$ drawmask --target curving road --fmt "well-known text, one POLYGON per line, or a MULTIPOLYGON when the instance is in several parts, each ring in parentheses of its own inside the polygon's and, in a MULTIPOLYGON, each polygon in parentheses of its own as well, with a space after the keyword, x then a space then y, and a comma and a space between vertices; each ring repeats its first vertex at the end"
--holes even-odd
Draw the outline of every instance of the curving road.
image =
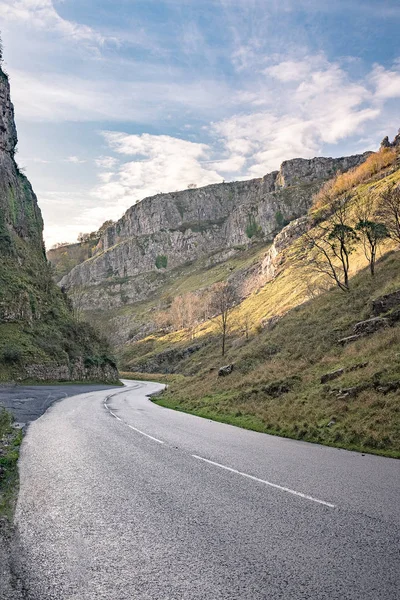
POLYGON ((400 586, 399 536, 400 530, 400 461, 354 453, 251 432, 152 405, 146 395, 162 389, 158 383, 126 382, 127 388, 87 393, 60 401, 30 426, 22 447, 20 463, 21 485, 16 518, 20 534, 22 563, 27 587, 27 598, 39 600, 176 600, 263 599, 396 600, 400 586))

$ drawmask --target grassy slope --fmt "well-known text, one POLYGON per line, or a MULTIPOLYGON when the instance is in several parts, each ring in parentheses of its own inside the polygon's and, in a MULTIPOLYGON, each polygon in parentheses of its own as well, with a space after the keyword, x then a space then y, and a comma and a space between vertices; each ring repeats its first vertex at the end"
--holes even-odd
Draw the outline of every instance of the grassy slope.
POLYGON ((12 428, 12 418, 10 414, 4 410, 0 412, 0 519, 4 518, 11 522, 17 491, 18 479, 17 464, 19 452, 19 448, 22 438, 22 431, 12 428))
MULTIPOLYGON (((127 330, 127 337, 132 337, 142 331, 143 326, 154 320, 155 311, 161 306, 168 305, 175 296, 207 288, 248 267, 259 260, 266 250, 267 246, 253 243, 247 249, 243 248, 236 255, 222 263, 216 264, 207 264, 207 260, 200 260, 194 263, 179 267, 167 273, 155 274, 150 272, 149 277, 163 277, 163 282, 152 297, 148 300, 126 305, 109 311, 87 311, 85 315, 88 321, 95 324, 101 322, 104 334, 111 338, 118 330, 117 344, 121 342, 121 330, 127 330)), ((121 364, 126 365, 133 360, 137 352, 137 346, 132 344, 117 346, 116 350, 121 364)), ((169 346, 169 340, 163 343, 160 336, 146 338, 146 343, 157 340, 156 346, 169 346)), ((112 280, 103 284, 103 287, 112 284, 112 280)), ((182 336, 185 342, 186 334, 183 332, 182 336)))
POLYGON ((83 262, 92 256, 92 251, 96 244, 97 240, 80 243, 70 244, 51 249, 47 253, 47 257, 53 266, 54 268, 54 277, 57 282, 77 265, 83 262))
MULTIPOLYGON (((296 243, 287 253, 285 267, 278 277, 245 300, 233 313, 236 329, 231 335, 227 356, 221 359, 215 321, 206 322, 200 329, 198 337, 205 346, 181 362, 177 370, 186 377, 185 382, 172 380, 167 393, 157 403, 257 430, 315 442, 400 457, 400 395, 398 391, 385 394, 370 388, 349 399, 339 399, 334 389, 350 387, 379 378, 382 383, 400 379, 400 326, 376 333, 344 348, 337 344, 337 339, 351 334, 354 323, 370 316, 371 302, 374 298, 400 288, 400 254, 388 243, 384 249, 385 254, 379 262, 375 279, 370 278, 361 249, 353 257, 353 274, 351 290, 347 295, 336 288, 310 300, 310 288, 315 282, 299 261, 298 247, 296 243), (244 314, 251 315, 254 327, 264 317, 285 314, 273 330, 254 333, 247 343, 240 331, 239 323, 244 314), (320 382, 321 375, 339 368, 351 367, 368 361, 367 367, 352 371, 324 386, 320 382), (235 362, 235 370, 228 378, 217 378, 215 368, 230 362, 235 362), (281 382, 291 389, 286 393, 274 393, 274 386, 281 382)), ((185 331, 165 335, 151 336, 127 348, 124 354, 125 368, 147 359, 168 348, 179 348, 190 344, 185 331)), ((391 180, 400 181, 400 171, 371 183, 377 192, 391 180)), ((372 186, 363 184, 357 191, 362 195, 372 186)))
POLYGON ((13 242, 15 250, 12 254, 2 256, 0 263, 0 306, 10 307, 18 313, 18 317, 0 322, 0 381, 20 379, 25 364, 67 364, 81 357, 87 360, 109 360, 109 345, 95 333, 87 324, 76 323, 66 298, 53 283, 50 270, 42 255, 32 251, 31 247, 17 236, 13 236, 13 242), (22 266, 17 266, 19 260, 22 266))

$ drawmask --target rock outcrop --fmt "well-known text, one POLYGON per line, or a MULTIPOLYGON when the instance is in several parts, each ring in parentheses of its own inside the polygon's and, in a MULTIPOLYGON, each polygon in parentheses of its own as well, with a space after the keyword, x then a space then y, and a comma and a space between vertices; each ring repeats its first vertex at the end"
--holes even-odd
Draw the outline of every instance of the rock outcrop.
POLYGON ((267 282, 274 278, 283 260, 282 251, 291 246, 293 242, 304 234, 311 227, 309 220, 305 215, 293 221, 286 226, 282 230, 274 239, 273 243, 266 253, 261 265, 261 271, 265 281, 267 282))
POLYGON ((108 355, 108 344, 103 340, 86 324, 78 324, 74 318, 69 301, 53 282, 50 269, 46 259, 43 240, 43 222, 37 199, 27 178, 20 171, 15 161, 17 137, 8 78, 0 66, 0 380, 32 378, 39 379, 58 379, 61 373, 64 380, 95 378, 104 381, 115 381, 118 375, 115 365, 108 355))
POLYGON ((385 136, 382 141, 380 147, 383 148, 396 148, 400 147, 400 129, 398 133, 392 142, 391 143, 388 137, 389 136, 385 136))
POLYGON ((201 258, 212 257, 214 262, 223 261, 238 248, 257 240, 271 240, 283 226, 305 214, 310 206, 312 196, 326 180, 339 171, 345 171, 362 163, 369 154, 365 154, 341 158, 294 159, 282 163, 280 170, 255 180, 219 184, 146 198, 129 209, 121 219, 106 230, 101 238, 95 255, 77 266, 61 280, 61 285, 67 289, 84 286, 91 288, 85 300, 88 308, 112 308, 122 305, 121 296, 126 304, 145 299, 158 288, 160 278, 155 276, 201 258))

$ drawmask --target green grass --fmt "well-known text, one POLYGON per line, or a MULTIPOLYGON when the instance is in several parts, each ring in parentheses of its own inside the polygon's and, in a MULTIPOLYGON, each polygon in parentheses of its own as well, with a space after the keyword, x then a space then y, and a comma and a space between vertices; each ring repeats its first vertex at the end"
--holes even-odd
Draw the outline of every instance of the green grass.
POLYGON ((72 313, 69 300, 53 282, 51 270, 45 260, 42 252, 14 234, 12 240, 15 254, 0 256, 0 381, 20 380, 26 377, 25 366, 34 364, 49 365, 69 365, 81 358, 85 361, 96 360, 96 364, 110 362, 112 359, 108 344, 86 323, 77 322, 72 313))
MULTIPOLYGON (((172 377, 183 375, 185 379, 171 380, 167 391, 157 401, 161 405, 254 430, 311 442, 400 458, 400 391, 392 392, 385 395, 372 387, 347 400, 339 399, 335 388, 347 388, 378 379, 382 383, 400 379, 400 326, 395 326, 381 331, 345 347, 338 345, 336 340, 351 333, 354 323, 369 316, 372 299, 400 288, 400 252, 391 252, 379 261, 375 279, 371 279, 366 268, 353 277, 350 294, 333 289, 288 312, 272 330, 253 334, 247 343, 243 338, 237 348, 238 333, 233 333, 229 341, 227 355, 221 359, 218 341, 212 336, 206 337, 204 347, 181 363, 172 377), (319 382, 323 374, 341 368, 348 369, 358 364, 368 362, 367 366, 345 373, 342 377, 324 385, 319 382), (232 362, 236 365, 233 373, 227 377, 217 377, 217 367, 232 362), (288 391, 275 394, 270 390, 276 390, 283 381, 288 391)), ((160 380, 154 373, 151 380, 160 380)))
POLYGON ((300 439, 305 440, 311 443, 320 443, 332 447, 338 447, 357 452, 365 452, 393 458, 400 458, 400 451, 387 449, 367 449, 359 444, 355 444, 349 443, 345 445, 339 445, 335 442, 310 439, 295 436, 289 432, 279 429, 277 430, 272 427, 268 426, 260 419, 253 415, 249 415, 221 414, 209 408, 193 409, 186 409, 172 399, 163 397, 151 397, 152 402, 162 407, 197 416, 219 422, 239 427, 245 429, 271 435, 295 439, 300 439))
POLYGON ((19 455, 19 449, 22 439, 22 434, 21 430, 14 429, 12 425, 13 421, 11 415, 3 409, 0 413, 0 518, 4 518, 10 523, 12 520, 18 489, 18 474, 17 463, 19 455))
POLYGON ((142 381, 146 381, 164 383, 168 385, 172 383, 177 384, 184 384, 186 380, 185 376, 177 374, 166 374, 156 373, 152 374, 136 372, 120 372, 121 379, 135 380, 142 381))

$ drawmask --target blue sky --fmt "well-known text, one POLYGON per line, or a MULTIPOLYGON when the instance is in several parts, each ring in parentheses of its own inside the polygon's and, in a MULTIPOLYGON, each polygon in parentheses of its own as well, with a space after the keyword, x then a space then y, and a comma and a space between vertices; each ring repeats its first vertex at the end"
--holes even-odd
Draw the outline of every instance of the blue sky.
POLYGON ((256 177, 278 168, 283 160, 295 157, 338 156, 376 148, 384 135, 394 136, 400 126, 400 4, 398 0, 71 0, 0 0, 0 24, 4 47, 5 67, 10 76, 19 137, 18 161, 34 185, 45 220, 45 235, 48 246, 58 241, 74 241, 80 231, 94 231, 106 218, 118 219, 129 206, 145 196, 210 183, 256 177))

